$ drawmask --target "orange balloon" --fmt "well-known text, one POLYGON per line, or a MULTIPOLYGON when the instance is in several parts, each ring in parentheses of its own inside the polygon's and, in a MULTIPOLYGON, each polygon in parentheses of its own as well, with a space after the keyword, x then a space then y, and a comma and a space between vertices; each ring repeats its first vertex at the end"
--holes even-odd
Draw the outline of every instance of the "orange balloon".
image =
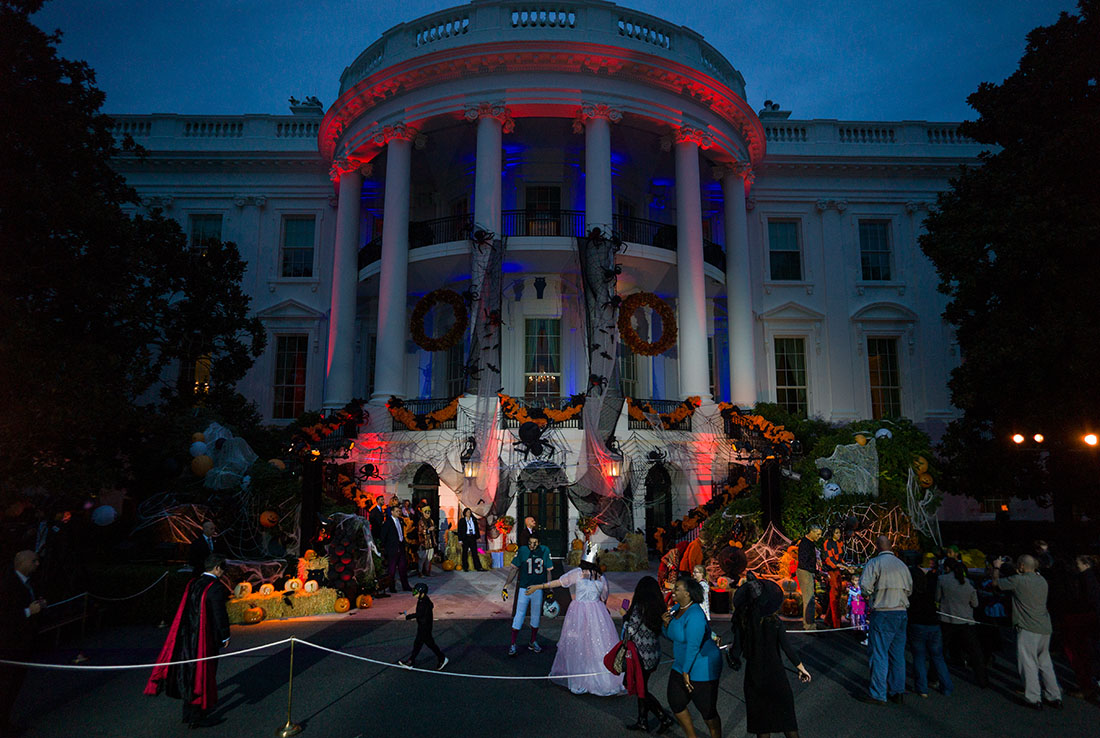
POLYGON ((213 468, 213 459, 208 455, 201 455, 192 459, 190 467, 192 471, 196 476, 203 477, 213 468))
POLYGON ((285 463, 281 459, 273 458, 268 463, 273 467, 281 471, 285 471, 286 467, 285 463))
POLYGON ((204 433, 200 432, 194 432, 191 438, 192 443, 197 442, 205 442, 205 437, 204 433))

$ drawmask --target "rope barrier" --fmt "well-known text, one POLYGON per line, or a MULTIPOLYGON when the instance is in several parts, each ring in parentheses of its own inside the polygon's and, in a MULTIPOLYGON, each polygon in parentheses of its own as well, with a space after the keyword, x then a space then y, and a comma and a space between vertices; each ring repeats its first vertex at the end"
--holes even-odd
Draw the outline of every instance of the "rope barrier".
POLYGON ((941 611, 937 610, 937 614, 956 620, 971 624, 997 627, 998 623, 988 622, 983 622, 959 616, 954 615, 941 611))
POLYGON ((823 629, 819 628, 811 630, 788 630, 787 634, 809 634, 855 630, 862 630, 863 626, 846 626, 848 627, 823 629))
POLYGON ((78 670, 101 671, 114 671, 144 669, 151 669, 158 666, 175 666, 238 656, 280 645, 286 644, 295 639, 293 637, 250 648, 212 656, 192 659, 160 663, 108 665, 82 665, 50 664, 35 662, 26 662, 0 659, 0 664, 50 670, 78 670))
POLYGON ((167 577, 169 573, 165 572, 149 586, 135 594, 119 598, 115 598, 102 596, 86 591, 63 600, 47 605, 47 609, 61 605, 81 598, 86 596, 105 601, 112 602, 120 602, 135 598, 144 594, 149 591, 167 577))

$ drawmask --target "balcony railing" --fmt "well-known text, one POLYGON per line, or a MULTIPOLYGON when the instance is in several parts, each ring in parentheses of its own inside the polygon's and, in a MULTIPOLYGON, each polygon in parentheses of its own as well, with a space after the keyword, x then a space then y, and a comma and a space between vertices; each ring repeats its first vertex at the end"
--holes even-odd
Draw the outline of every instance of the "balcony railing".
POLYGON ((473 215, 464 215, 451 216, 429 220, 409 222, 409 248, 415 248, 437 244, 467 240, 473 224, 473 215))
MULTIPOLYGON (((455 398, 430 398, 426 399, 405 400, 403 404, 405 409, 414 414, 420 415, 436 411, 449 405, 455 398)), ((435 430, 455 429, 457 425, 457 414, 449 420, 443 421, 435 430)), ((407 427, 396 419, 392 419, 392 431, 410 431, 407 427)))
MULTIPOLYGON (((553 398, 545 397, 530 399, 515 398, 518 403, 528 409, 532 408, 561 410, 569 404, 571 398, 553 398)), ((583 412, 566 421, 552 424, 557 428, 583 429, 583 412)), ((502 412, 502 429, 514 429, 519 427, 519 422, 506 416, 502 412)))
POLYGON ((715 242, 703 238, 704 258, 705 263, 709 264, 724 272, 726 265, 726 260, 723 247, 715 242))
POLYGON ((677 246, 677 231, 675 225, 632 217, 615 215, 613 219, 613 230, 617 232, 623 241, 675 251, 677 246))
POLYGON ((502 225, 503 235, 510 237, 535 236, 554 236, 577 237, 585 234, 585 215, 583 211, 563 210, 510 210, 502 212, 502 225))
MULTIPOLYGON (((639 403, 646 403, 655 411, 659 413, 671 413, 683 405, 681 401, 650 399, 648 400, 638 400, 639 403)), ((628 416, 628 429, 635 430, 650 430, 654 427, 646 420, 638 420, 628 416)), ((667 430, 680 431, 692 431, 692 415, 688 416, 680 421, 671 425, 667 430)))
POLYGON ((370 264, 380 260, 381 256, 381 246, 382 240, 381 235, 377 235, 367 242, 358 252, 358 269, 361 270, 370 264))

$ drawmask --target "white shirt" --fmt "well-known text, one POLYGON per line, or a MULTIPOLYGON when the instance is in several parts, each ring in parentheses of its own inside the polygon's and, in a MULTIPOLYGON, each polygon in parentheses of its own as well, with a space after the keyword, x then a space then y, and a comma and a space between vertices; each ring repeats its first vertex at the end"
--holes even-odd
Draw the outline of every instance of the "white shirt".
POLYGON ((398 533, 399 541, 403 542, 404 540, 403 526, 402 522, 395 514, 391 514, 391 520, 395 523, 398 533))
MULTIPOLYGON (((33 601, 35 597, 33 589, 30 584, 27 576, 17 570, 14 572, 30 593, 33 601)), ((28 607, 24 609, 25 617, 31 617, 30 609, 28 607)))
POLYGON ((469 535, 476 535, 477 532, 476 527, 476 520, 472 517, 466 520, 466 533, 469 535))

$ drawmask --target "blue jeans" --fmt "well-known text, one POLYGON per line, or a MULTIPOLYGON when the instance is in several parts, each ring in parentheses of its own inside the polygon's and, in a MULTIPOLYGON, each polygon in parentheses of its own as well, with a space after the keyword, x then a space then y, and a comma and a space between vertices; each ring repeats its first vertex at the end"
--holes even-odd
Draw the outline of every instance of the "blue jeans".
POLYGON ((916 693, 928 694, 928 658, 930 658, 945 695, 950 695, 954 689, 943 654, 941 629, 939 625, 924 625, 910 624, 908 636, 914 662, 915 677, 914 684, 916 693))
POLYGON ((905 690, 906 667, 905 662, 907 611, 872 611, 869 616, 869 635, 870 697, 884 702, 889 695, 903 694, 905 690))
POLYGON ((516 612, 513 618, 512 628, 519 631, 522 627, 529 606, 530 608, 530 624, 533 629, 539 628, 541 619, 544 590, 536 590, 532 595, 528 596, 525 587, 521 586, 517 588, 517 603, 516 612))

